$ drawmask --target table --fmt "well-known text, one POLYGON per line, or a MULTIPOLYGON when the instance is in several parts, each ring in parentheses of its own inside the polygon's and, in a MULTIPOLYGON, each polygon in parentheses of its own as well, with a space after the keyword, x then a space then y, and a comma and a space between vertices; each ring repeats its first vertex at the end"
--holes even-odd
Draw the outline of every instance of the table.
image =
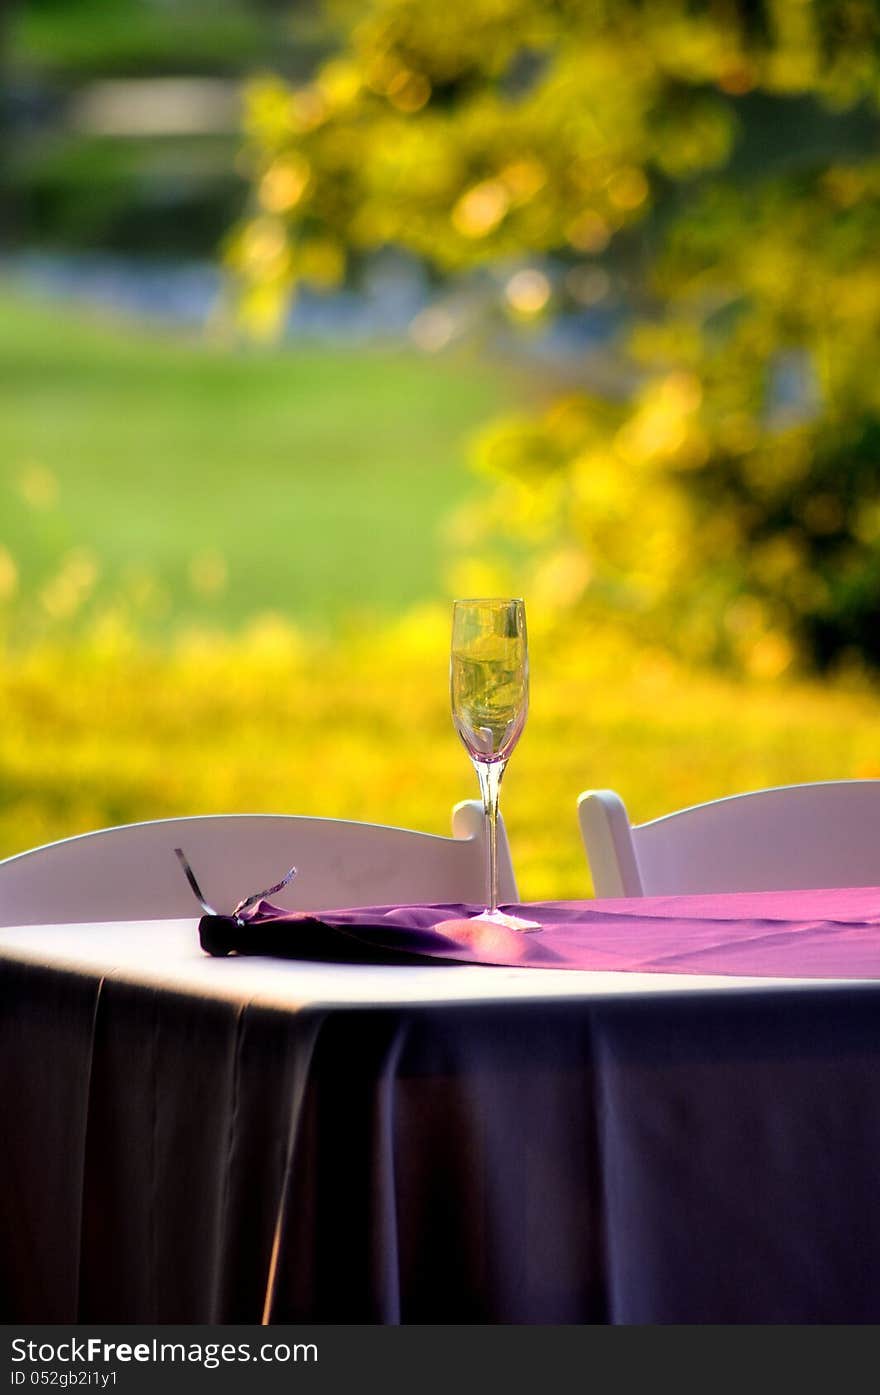
POLYGON ((5 1323, 251 1323, 255 1322, 466 1323, 874 1322, 880 1318, 880 982, 488 968, 437 963, 403 967, 206 958, 199 949, 195 920, 0 929, 0 1312, 5 1323))

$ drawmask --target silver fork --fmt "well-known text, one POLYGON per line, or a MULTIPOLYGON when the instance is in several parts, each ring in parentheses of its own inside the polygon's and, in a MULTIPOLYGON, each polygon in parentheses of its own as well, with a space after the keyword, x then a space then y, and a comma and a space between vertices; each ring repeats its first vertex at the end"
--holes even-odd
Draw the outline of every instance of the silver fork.
MULTIPOLYGON (((239 901, 231 914, 231 918, 240 926, 244 925, 243 914, 260 900, 284 889, 297 874, 297 867, 291 867, 280 881, 239 901)), ((182 848, 175 848, 174 850, 190 885, 200 905, 206 914, 215 917, 221 915, 206 900, 182 848)))

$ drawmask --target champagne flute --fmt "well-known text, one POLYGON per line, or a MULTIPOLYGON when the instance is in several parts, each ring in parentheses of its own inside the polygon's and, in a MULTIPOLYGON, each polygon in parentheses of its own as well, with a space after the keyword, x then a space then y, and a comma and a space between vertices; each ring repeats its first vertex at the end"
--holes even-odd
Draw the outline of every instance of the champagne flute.
POLYGON ((454 601, 450 670, 451 703, 454 726, 470 756, 478 776, 488 831, 489 868, 488 905, 475 919, 489 920, 516 930, 538 930, 540 925, 498 911, 497 824, 500 785, 508 760, 524 728, 528 707, 528 654, 524 603, 521 599, 489 598, 485 599, 461 599, 454 601))

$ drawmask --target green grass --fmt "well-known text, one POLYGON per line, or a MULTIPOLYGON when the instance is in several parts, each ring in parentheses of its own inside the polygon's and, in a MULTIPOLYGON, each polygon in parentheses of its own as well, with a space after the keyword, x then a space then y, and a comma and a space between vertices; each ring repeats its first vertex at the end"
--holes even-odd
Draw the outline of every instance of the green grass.
POLYGON ((9 51, 14 64, 27 67, 98 72, 160 70, 198 71, 219 65, 235 68, 243 58, 261 58, 266 52, 268 26, 255 9, 239 0, 195 0, 167 5, 144 4, 142 0, 78 0, 75 5, 66 0, 35 0, 13 7, 9 31, 9 51))
POLYGON ((31 637, 57 612, 69 623, 109 604, 122 604, 136 625, 159 637, 185 622, 232 628, 267 610, 309 627, 332 628, 343 614, 389 615, 414 602, 444 597, 442 529, 452 509, 476 487, 466 465, 466 437, 487 417, 510 401, 512 386, 484 365, 423 357, 414 350, 315 347, 256 352, 182 339, 64 307, 26 301, 8 289, 0 295, 0 542, 12 558, 20 582, 7 607, 12 635, 31 637), (64 587, 65 575, 98 572, 94 586, 64 587))

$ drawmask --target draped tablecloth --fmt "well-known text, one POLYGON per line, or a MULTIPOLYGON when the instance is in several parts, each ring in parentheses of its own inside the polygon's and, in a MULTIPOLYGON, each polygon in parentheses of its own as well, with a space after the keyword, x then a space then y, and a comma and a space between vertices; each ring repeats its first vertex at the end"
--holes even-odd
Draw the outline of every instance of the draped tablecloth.
MULTIPOLYGON (((232 1323, 239 1322, 479 1323, 870 1322, 880 1321, 880 1204, 875 1166, 880 1150, 880 890, 583 903, 583 924, 592 918, 596 967, 580 969, 444 963, 329 963, 256 957, 207 958, 194 920, 0 929, 0 1316, 4 1322, 232 1323), (738 946, 732 958, 718 962, 721 943, 738 946)), ((553 923, 579 921, 570 902, 553 923)), ((522 913, 548 919, 548 907, 525 907, 522 913)))

